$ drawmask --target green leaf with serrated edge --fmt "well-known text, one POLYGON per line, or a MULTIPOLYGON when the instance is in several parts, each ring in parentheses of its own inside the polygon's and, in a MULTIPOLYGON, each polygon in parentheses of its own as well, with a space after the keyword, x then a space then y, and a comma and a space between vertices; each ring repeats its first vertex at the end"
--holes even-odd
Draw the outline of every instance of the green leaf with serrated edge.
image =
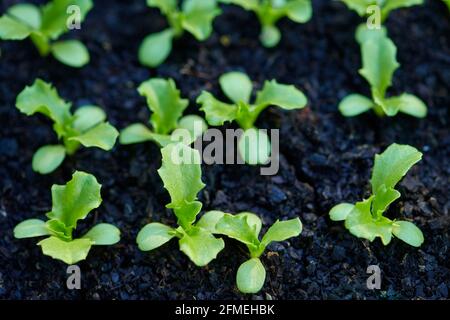
POLYGON ((397 49, 392 41, 386 37, 378 37, 376 38, 364 41, 361 47, 363 66, 364 67, 358 71, 369 83, 372 87, 372 91, 377 91, 384 98, 387 88, 391 86, 393 74, 400 65, 396 59, 397 49))
POLYGON ((412 223, 407 221, 394 221, 392 229, 393 235, 410 245, 416 247, 420 247, 424 241, 424 237, 422 231, 416 226, 412 223))
POLYGON ((216 229, 217 224, 222 218, 225 214, 225 213, 221 211, 213 210, 214 211, 209 211, 203 214, 202 216, 195 225, 196 226, 200 228, 204 229, 212 233, 218 233, 216 229))
POLYGON ((408 145, 401 145, 393 143, 381 154, 375 155, 375 161, 371 179, 372 191, 374 193, 384 184, 388 188, 394 188, 396 184, 400 181, 410 168, 422 158, 422 153, 415 148, 408 145))
POLYGON ((196 227, 192 227, 186 232, 185 232, 179 241, 180 250, 187 255, 190 259, 195 264, 200 267, 207 265, 211 261, 216 258, 218 253, 224 248, 224 240, 215 238, 211 233, 201 228, 196 227))
POLYGON ((9 16, 6 14, 0 17, 0 39, 5 40, 22 40, 26 38, 30 35, 31 31, 30 27, 20 21, 9 16))
POLYGON ((171 29, 167 29, 161 32, 152 34, 147 36, 143 41, 139 49, 138 55, 140 63, 146 66, 153 68, 158 66, 164 62, 170 54, 172 50, 173 32, 171 29))
POLYGON ((167 14, 169 13, 177 10, 177 0, 147 0, 147 5, 150 7, 155 7, 160 9, 162 13, 167 14))
POLYGON ((76 130, 80 132, 84 132, 93 127, 101 123, 106 120, 106 113, 100 107, 92 105, 86 105, 77 109, 74 114, 74 120, 72 125, 76 130))
POLYGON ((332 221, 342 221, 346 219, 351 211, 353 210, 354 206, 354 204, 348 203, 342 203, 335 206, 330 210, 329 214, 332 221))
POLYGON ((296 218, 288 220, 282 221, 277 220, 267 231, 263 237, 261 241, 261 246, 265 247, 272 242, 280 242, 299 235, 302 230, 302 224, 299 218, 296 218))
POLYGON ((224 74, 219 78, 219 82, 222 90, 229 99, 235 103, 242 102, 249 103, 253 88, 253 85, 250 79, 245 73, 237 72, 230 72, 224 74))
POLYGON ((264 267, 261 262, 258 258, 252 258, 240 265, 236 275, 236 283, 239 290, 243 293, 255 293, 259 292, 262 288, 264 284, 266 276, 266 272, 264 267))
POLYGON ((266 106, 273 105, 287 110, 300 109, 306 106, 307 100, 304 94, 293 85, 286 85, 277 83, 277 81, 273 80, 271 81, 266 81, 262 90, 257 93, 256 104, 258 106, 266 106))
POLYGON ((150 223, 143 227, 138 234, 136 239, 138 246, 141 251, 149 251, 159 247, 166 243, 176 236, 176 232, 175 229, 160 223, 150 223))
POLYGON ((18 239, 36 237, 48 235, 50 235, 49 231, 48 230, 44 221, 37 219, 28 219, 16 225, 14 229, 14 237, 18 239))
POLYGON ((64 241, 52 236, 39 242, 38 245, 41 246, 43 253, 54 258, 62 261, 69 265, 72 265, 82 260, 85 260, 87 256, 92 245, 91 241, 88 239, 77 239, 70 241, 64 241))
POLYGON ((426 117, 427 113, 427 107, 423 101, 413 95, 405 93, 399 96, 388 98, 384 100, 387 109, 390 109, 396 112, 401 112, 418 118, 422 118, 426 117))
POLYGON ((139 86, 138 91, 140 95, 146 98, 149 109, 153 112, 150 121, 153 127, 155 133, 162 134, 168 134, 177 127, 178 122, 187 106, 188 106, 188 100, 180 98, 180 92, 176 87, 175 82, 171 79, 154 78, 144 82, 139 86))
POLYGON ((218 100, 211 94, 209 92, 203 91, 197 99, 197 103, 201 105, 200 110, 205 113, 205 118, 210 125, 217 126, 221 126, 226 122, 230 122, 236 119, 238 112, 238 108, 236 105, 228 104, 222 102, 218 100))
POLYGON ((43 174, 48 174, 52 172, 58 168, 64 160, 66 155, 66 151, 64 145, 47 145, 38 149, 33 156, 32 163, 32 167, 34 171, 43 174))
POLYGON ((178 123, 177 129, 183 129, 188 131, 190 136, 189 141, 190 143, 195 141, 198 137, 202 136, 204 132, 208 129, 208 125, 202 117, 195 115, 188 115, 183 117, 182 117, 178 123))
POLYGON ((56 219, 64 223, 65 226, 71 228, 75 228, 78 220, 83 219, 88 215, 90 211, 100 206, 102 200, 100 192, 101 186, 93 175, 78 171, 76 171, 73 175, 71 180, 65 185, 52 185, 52 211, 47 214, 48 218, 52 219, 56 219))
POLYGON ((274 25, 262 25, 262 30, 259 37, 262 44, 267 48, 272 48, 276 46, 280 42, 281 38, 281 33, 279 29, 274 25))
POLYGON ((312 16, 312 9, 311 0, 294 0, 287 2, 284 8, 285 11, 287 16, 293 21, 299 23, 304 23, 310 20, 312 16))
POLYGON ((195 150, 181 143, 177 143, 168 145, 161 150, 162 156, 162 165, 158 172, 163 181, 165 189, 170 193, 171 201, 166 207, 173 209, 178 219, 178 223, 184 228, 190 226, 195 220, 196 215, 200 212, 201 207, 201 203, 196 201, 198 192, 205 187, 201 179, 201 175, 200 156, 197 150, 195 150))
POLYGON ((259 244, 259 240, 255 234, 255 227, 250 226, 248 222, 248 217, 244 215, 238 216, 237 215, 225 214, 218 222, 216 225, 216 229, 218 233, 225 235, 229 237, 237 240, 245 244, 257 247, 259 244))
POLYGON ((242 158, 247 164, 252 165, 265 164, 269 162, 271 153, 271 144, 269 138, 266 133, 258 129, 252 128, 245 130, 240 138, 238 144, 239 153, 242 158))
POLYGON ((247 223, 253 231, 254 234, 257 239, 258 237, 262 227, 262 222, 260 218, 255 214, 250 212, 242 212, 237 214, 234 216, 241 217, 246 217, 247 219, 247 223))
POLYGON ((79 68, 89 63, 90 57, 89 53, 87 49, 84 44, 77 40, 67 40, 55 42, 51 46, 51 51, 53 55, 56 59, 64 64, 75 68, 79 68))
POLYGON ((64 124, 70 121, 71 115, 69 111, 71 104, 66 102, 60 98, 55 88, 40 79, 36 79, 32 86, 26 86, 24 90, 17 96, 16 103, 16 107, 23 113, 27 115, 31 115, 37 112, 43 114, 59 124, 64 124))
POLYGON ((372 0, 340 0, 343 2, 351 9, 357 12, 359 16, 364 17, 366 14, 366 10, 369 5, 377 4, 376 3, 376 1, 372 0))
POLYGON ((51 220, 46 221, 46 226, 52 236, 54 236, 62 240, 67 241, 71 241, 72 239, 72 233, 73 229, 71 228, 66 227, 64 223, 59 220, 55 219, 51 219, 51 220))
POLYGON ((120 230, 115 226, 111 224, 105 223, 99 223, 90 229, 82 238, 91 240, 92 245, 112 245, 118 243, 120 240, 120 230))
POLYGON ((381 217, 391 203, 392 203, 402 195, 396 190, 392 188, 387 188, 383 183, 378 189, 375 193, 375 196, 372 203, 372 210, 371 210, 374 217, 374 218, 381 217))
POLYGON ((374 102, 366 97, 358 94, 351 94, 343 99, 340 103, 338 108, 342 115, 346 117, 352 117, 358 115, 367 111, 374 107, 374 102))
POLYGON ((70 14, 78 13, 78 11, 68 13, 68 8, 72 5, 76 5, 78 10, 79 10, 81 22, 83 22, 85 17, 90 10, 93 6, 92 0, 54 0, 47 3, 42 9, 42 20, 41 31, 46 35, 52 39, 56 39, 62 34, 68 31, 67 24, 69 20, 70 14))
POLYGON ((374 219, 371 213, 371 206, 374 195, 368 199, 360 202, 357 202, 345 221, 345 226, 351 233, 357 237, 363 238, 372 241, 377 237, 380 237, 384 245, 389 244, 392 238, 392 221, 384 217, 380 217, 379 219, 374 219))
POLYGON ((197 40, 202 41, 206 40, 210 35, 212 31, 212 23, 215 17, 221 13, 221 10, 217 7, 216 0, 184 0, 183 3, 183 15, 182 24, 183 28, 192 34, 197 40))
POLYGON ((104 122, 88 130, 81 135, 69 138, 69 141, 76 141, 80 142, 83 146, 88 147, 97 147, 106 151, 111 150, 114 146, 118 136, 119 136, 119 132, 110 124, 108 122, 104 122))

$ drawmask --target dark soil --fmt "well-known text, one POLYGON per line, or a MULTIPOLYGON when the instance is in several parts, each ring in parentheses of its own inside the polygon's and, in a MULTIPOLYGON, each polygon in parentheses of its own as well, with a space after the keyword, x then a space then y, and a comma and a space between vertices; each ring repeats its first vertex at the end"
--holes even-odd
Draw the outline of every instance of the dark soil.
MULTIPOLYGON (((387 23, 390 35, 397 46, 401 68, 396 72, 392 93, 411 92, 422 98, 429 105, 429 115, 424 121, 401 115, 392 119, 381 119, 370 113, 353 119, 344 119, 337 111, 338 102, 350 92, 369 93, 368 85, 358 74, 361 54, 352 34, 361 19, 337 1, 314 0, 314 19, 303 26, 286 20, 281 23, 283 38, 277 49, 265 50, 258 41, 259 26, 253 15, 236 7, 227 7, 215 23, 215 32, 207 42, 199 43, 187 35, 176 43, 173 53, 165 64, 155 70, 144 68, 137 61, 137 48, 146 34, 163 29, 165 21, 157 12, 146 7, 144 1, 115 1, 97 0, 81 31, 69 35, 82 39, 91 52, 91 63, 80 70, 68 68, 49 58, 41 58, 29 41, 0 43, 0 299, 7 299, 403 299, 447 299, 450 285, 449 234, 449 183, 450 137, 449 133, 450 35, 449 13, 441 1, 429 1, 423 6, 393 12, 387 23), (246 258, 244 247, 228 239, 225 250, 205 268, 197 268, 179 250, 175 241, 151 253, 140 252, 135 243, 137 232, 150 220, 174 224, 176 219, 165 206, 169 198, 156 171, 160 164, 159 149, 151 143, 125 147, 119 145, 111 152, 83 148, 51 175, 41 176, 31 170, 32 153, 42 145, 56 141, 49 121, 41 116, 25 117, 15 107, 15 96, 38 76, 53 83, 63 97, 78 106, 91 102, 105 108, 112 123, 120 129, 136 121, 146 122, 149 114, 144 100, 135 90, 142 81, 155 76, 174 78, 184 95, 191 100, 190 112, 196 112, 195 99, 204 88, 220 95, 217 78, 229 70, 245 70, 260 87, 264 80, 275 78, 281 82, 294 84, 305 92, 309 99, 308 109, 286 113, 272 108, 261 115, 259 127, 281 128, 281 167, 277 177, 259 176, 259 168, 246 166, 203 165, 205 188, 199 195, 205 210, 218 209, 230 212, 252 211, 260 215, 267 226, 276 220, 300 216, 305 228, 300 237, 271 246, 263 260, 268 272, 265 286, 259 294, 251 297, 240 294, 235 287, 235 271, 246 258), (122 241, 117 246, 92 248, 87 260, 79 263, 82 271, 82 290, 66 290, 66 265, 42 254, 35 240, 15 240, 12 231, 15 225, 24 219, 43 216, 51 207, 50 186, 67 182, 75 169, 93 173, 102 184, 103 205, 81 226, 86 228, 96 221, 115 223, 122 231, 122 241), (424 232, 425 242, 419 250, 395 239, 385 248, 378 239, 372 243, 351 236, 342 224, 329 221, 328 210, 341 201, 355 202, 368 195, 373 156, 394 142, 411 144, 423 151, 424 157, 400 184, 401 198, 389 211, 388 215, 414 221, 424 232), (377 263, 382 271, 382 289, 373 291, 366 288, 366 267, 377 263)), ((0 6, 1 12, 18 1, 4 0, 0 6)))

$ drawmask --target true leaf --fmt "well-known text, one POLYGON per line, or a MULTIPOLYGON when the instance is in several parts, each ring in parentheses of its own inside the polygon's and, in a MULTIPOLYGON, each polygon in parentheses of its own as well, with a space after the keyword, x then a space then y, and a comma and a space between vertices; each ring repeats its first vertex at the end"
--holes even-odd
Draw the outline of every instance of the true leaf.
POLYGON ((203 91, 197 99, 197 103, 202 105, 200 109, 205 113, 205 117, 207 121, 210 125, 218 126, 222 125, 226 122, 230 122, 236 119, 238 111, 238 106, 224 103, 218 100, 211 94, 209 92, 203 91))
POLYGON ((274 105, 282 108, 287 110, 300 109, 306 106, 307 100, 304 94, 300 91, 293 85, 286 85, 277 83, 274 79, 271 81, 266 81, 262 90, 258 92, 255 105, 262 106, 274 105))
POLYGON ((296 237, 301 233, 302 229, 302 225, 299 218, 295 218, 290 220, 282 221, 277 220, 268 230, 261 240, 261 245, 265 247, 272 242, 278 242, 286 240, 292 237, 296 237))
POLYGON ((219 221, 216 225, 216 229, 218 233, 223 234, 229 237, 237 240, 245 244, 249 245, 258 246, 260 242, 255 234, 255 229, 250 226, 248 222, 248 218, 244 215, 245 216, 240 216, 228 214, 225 214, 219 221))
POLYGON ((64 241, 52 236, 39 242, 38 245, 41 246, 43 253, 54 258, 62 261, 69 265, 72 265, 82 260, 85 260, 92 245, 92 242, 88 239, 78 239, 70 241, 64 241))
POLYGON ((91 105, 86 105, 76 110, 74 114, 75 120, 74 118, 73 127, 80 132, 84 132, 106 120, 106 114, 100 107, 91 105))
POLYGON ((106 122, 99 124, 80 135, 69 138, 69 140, 73 141, 77 141, 86 147, 96 147, 100 148, 104 150, 110 150, 113 148, 119 133, 113 126, 106 122))
POLYGON ((100 192, 101 186, 97 181, 95 177, 86 173, 77 171, 73 175, 71 180, 65 185, 52 185, 52 203, 53 201, 52 211, 46 215, 51 219, 57 219, 64 223, 65 226, 75 228, 78 220, 83 219, 87 216, 90 211, 98 207, 101 203, 101 197, 100 192))
POLYGON ((216 258, 217 254, 224 248, 224 240, 215 238, 211 233, 201 228, 195 227, 191 227, 183 236, 179 241, 180 249, 185 254, 198 266, 205 266, 211 261, 216 258))

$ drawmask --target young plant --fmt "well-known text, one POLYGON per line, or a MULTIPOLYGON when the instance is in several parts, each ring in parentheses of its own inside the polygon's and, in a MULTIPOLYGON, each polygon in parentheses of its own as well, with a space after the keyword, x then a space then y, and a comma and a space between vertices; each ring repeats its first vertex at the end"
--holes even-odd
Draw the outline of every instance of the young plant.
POLYGON ((193 35, 198 41, 204 41, 211 35, 213 19, 221 13, 215 0, 183 0, 180 10, 179 0, 147 0, 147 6, 152 7, 159 8, 162 14, 165 15, 169 24, 169 28, 157 33, 152 34, 146 37, 142 43, 139 50, 139 59, 142 64, 151 67, 156 67, 165 61, 172 51, 172 44, 173 40, 181 37, 186 31, 193 35))
POLYGON ((14 5, 8 9, 4 15, 0 17, 0 39, 5 40, 22 40, 29 37, 37 48, 41 56, 47 56, 51 54, 59 61, 71 67, 81 67, 87 64, 90 58, 89 53, 85 46, 80 41, 74 40, 56 40, 69 31, 68 26, 71 20, 81 23, 93 5, 91 0, 52 0, 42 7, 38 7, 32 4, 26 3, 14 5), (74 11, 75 17, 69 15, 71 6, 77 9, 74 11))
POLYGON ((244 293, 256 293, 260 291, 264 284, 266 276, 266 271, 260 259, 259 259, 271 242, 280 242, 299 235, 302 230, 302 225, 299 218, 283 221, 276 221, 267 231, 260 241, 259 238, 262 223, 259 217, 252 213, 245 212, 234 215, 229 214, 218 211, 211 211, 206 213, 198 222, 199 226, 216 234, 221 234, 237 240, 245 244, 249 251, 250 259, 241 264, 237 272, 236 279, 236 283, 239 290, 244 293))
POLYGON ((32 219, 26 220, 18 224, 14 229, 14 236, 18 239, 47 236, 50 236, 36 244, 42 247, 43 254, 50 256, 55 259, 61 260, 67 264, 71 265, 85 259, 93 245, 112 245, 120 241, 120 232, 118 228, 113 225, 105 223, 100 223, 91 228, 86 234, 79 238, 73 238, 73 232, 77 226, 77 222, 86 218, 91 211, 99 207, 102 201, 100 192, 101 186, 93 175, 76 171, 73 175, 71 180, 65 185, 53 185, 51 190, 52 192, 52 210, 45 215, 50 219, 45 222, 38 219, 32 219))
POLYGON ((375 13, 370 7, 378 6, 380 10, 380 17, 381 23, 384 23, 391 11, 401 8, 410 7, 415 5, 419 5, 423 4, 424 0, 340 0, 343 2, 351 9, 357 12, 358 16, 365 17, 375 13))
POLYGON ((189 115, 182 117, 184 111, 189 104, 188 100, 180 98, 180 93, 172 79, 153 78, 146 81, 141 84, 138 89, 139 94, 146 98, 148 107, 152 113, 149 121, 153 130, 148 129, 145 125, 137 123, 129 126, 122 130, 120 136, 120 144, 132 144, 153 141, 163 147, 173 142, 177 142, 176 133, 187 133, 188 137, 184 136, 183 140, 186 144, 190 144, 207 129, 207 125, 201 117, 194 115, 189 115))
POLYGON ((275 24, 282 18, 287 17, 291 20, 298 23, 305 23, 311 19, 312 13, 312 9, 311 0, 219 0, 224 3, 239 5, 246 10, 253 11, 259 19, 262 28, 260 36, 260 40, 265 47, 271 48, 276 46, 282 37, 280 31, 275 24))
POLYGON ((390 204, 397 200, 401 195, 394 187, 414 164, 421 160, 423 154, 414 148, 408 145, 391 144, 381 155, 375 155, 375 161, 371 179, 372 195, 367 199, 355 204, 346 203, 342 203, 333 207, 329 213, 332 221, 345 221, 345 227, 355 236, 373 241, 376 237, 380 237, 383 244, 386 245, 390 243, 393 235, 414 247, 418 247, 423 243, 424 239, 421 230, 412 223, 407 221, 397 220, 392 220, 383 216, 390 204))
POLYGON ((178 238, 180 250, 187 255, 194 264, 198 266, 205 266, 211 261, 216 258, 217 254, 224 248, 224 240, 215 238, 211 232, 195 224, 196 218, 202 207, 202 202, 197 201, 197 193, 204 188, 201 176, 200 155, 197 151, 182 143, 172 143, 161 149, 162 155, 162 165, 158 172, 171 198, 171 202, 166 207, 172 209, 178 221, 178 227, 174 228, 160 223, 154 222, 148 224, 142 228, 137 237, 137 243, 141 251, 149 251, 157 248, 174 238, 178 238))
POLYGON ((378 116, 382 116, 386 115, 390 117, 394 116, 400 112, 419 118, 424 118, 427 114, 427 107, 424 102, 412 94, 404 93, 398 96, 390 97, 386 97, 386 91, 392 84, 392 78, 394 73, 400 65, 396 59, 397 48, 394 44, 386 35, 386 29, 373 30, 365 29, 360 28, 357 33, 357 39, 360 44, 363 66, 358 72, 367 80, 371 87, 372 100, 360 94, 352 94, 343 99, 339 105, 339 109, 342 115, 349 117, 355 116, 372 109, 378 116))
POLYGON ((67 155, 73 155, 82 145, 86 147, 96 147, 106 150, 112 149, 118 136, 118 131, 111 125, 105 121, 106 115, 102 109, 96 106, 89 105, 78 108, 73 115, 70 111, 71 104, 60 98, 56 90, 49 84, 40 79, 36 79, 34 83, 31 87, 26 87, 18 96, 16 102, 16 107, 23 113, 27 115, 31 115, 35 113, 41 113, 53 121, 53 128, 62 144, 53 145, 46 145, 37 150, 33 157, 32 166, 34 171, 43 174, 47 174, 53 172, 62 162, 67 155))
POLYGON ((273 105, 278 106, 286 110, 303 109, 308 102, 304 94, 292 85, 279 84, 274 80, 265 82, 263 89, 257 92, 254 104, 250 103, 253 87, 252 82, 246 74, 239 72, 230 72, 221 76, 219 80, 221 88, 225 95, 234 103, 230 104, 220 101, 207 91, 203 91, 196 101, 201 105, 201 110, 205 112, 205 118, 210 125, 218 126, 222 125, 226 122, 236 121, 241 128, 245 130, 239 141, 239 147, 240 153, 245 162, 249 164, 263 164, 267 162, 270 156, 270 152, 271 148, 268 136, 263 132, 256 129, 254 125, 260 113, 269 106, 273 105))

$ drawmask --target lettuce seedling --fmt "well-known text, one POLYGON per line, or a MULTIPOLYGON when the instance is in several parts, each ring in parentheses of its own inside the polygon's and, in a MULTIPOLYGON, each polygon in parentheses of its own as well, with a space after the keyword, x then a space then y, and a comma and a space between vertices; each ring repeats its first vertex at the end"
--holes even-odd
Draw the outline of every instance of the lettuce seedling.
POLYGON ((166 207, 172 209, 178 221, 178 227, 174 228, 160 223, 154 222, 148 224, 142 228, 137 237, 137 243, 141 251, 148 251, 153 250, 168 242, 173 238, 178 238, 180 250, 187 255, 194 264, 198 266, 205 266, 211 261, 216 258, 217 254, 224 248, 224 240, 215 238, 211 232, 195 224, 196 218, 202 207, 202 203, 197 200, 197 193, 204 188, 201 176, 200 155, 197 150, 193 149, 182 143, 172 143, 161 149, 162 155, 162 165, 158 172, 164 184, 164 186, 169 193, 171 201, 166 207))
POLYGON ((157 67, 167 59, 172 50, 172 44, 173 40, 181 37, 186 31, 193 35, 197 40, 202 41, 206 40, 212 32, 212 25, 214 18, 222 12, 218 7, 216 0, 183 0, 180 8, 178 0, 146 0, 149 7, 159 8, 162 14, 165 15, 169 24, 169 28, 157 33, 151 34, 144 39, 139 50, 139 59, 142 64, 151 67, 157 67))
POLYGON ((385 21, 389 15, 391 11, 401 8, 410 7, 415 5, 419 5, 423 4, 424 0, 340 0, 343 2, 351 9, 355 11, 358 15, 362 17, 366 17, 372 13, 368 8, 375 5, 380 8, 380 14, 381 22, 385 21))
POLYGON ((254 104, 250 103, 253 87, 252 82, 246 74, 239 72, 230 72, 221 76, 219 80, 221 88, 227 97, 233 102, 232 104, 224 103, 216 98, 210 93, 206 91, 202 92, 197 101, 201 106, 200 110, 204 111, 207 122, 211 125, 218 126, 222 125, 226 122, 236 121, 240 127, 244 129, 244 133, 239 142, 239 147, 240 153, 245 162, 249 164, 263 164, 267 162, 270 156, 270 142, 268 136, 264 133, 254 128, 254 124, 261 112, 271 105, 278 106, 286 110, 303 109, 308 102, 304 94, 294 86, 281 84, 274 80, 265 82, 263 89, 257 92, 256 96, 256 100, 254 104))
POLYGON ((276 46, 282 37, 280 31, 275 24, 282 18, 287 17, 291 20, 298 23, 305 23, 311 19, 312 13, 312 6, 310 0, 219 0, 224 3, 239 5, 246 10, 253 11, 259 19, 262 28, 260 36, 260 40, 265 47, 271 48, 276 46))
POLYGON ((73 155, 82 145, 86 147, 96 147, 106 150, 112 149, 118 136, 118 131, 111 125, 105 121, 106 115, 102 109, 96 106, 90 105, 83 106, 77 109, 73 115, 70 111, 71 104, 61 99, 56 90, 49 84, 40 79, 36 79, 34 83, 31 87, 27 86, 17 97, 16 106, 21 112, 27 115, 31 115, 35 113, 41 113, 53 121, 53 128, 62 144, 54 145, 46 145, 37 150, 33 157, 32 166, 34 171, 43 174, 47 174, 53 172, 62 162, 67 155, 73 155))
POLYGON ((299 218, 283 221, 276 221, 267 231, 260 241, 259 238, 260 232, 262 225, 261 219, 256 215, 249 212, 245 212, 233 215, 219 211, 208 211, 199 221, 197 225, 211 232, 211 233, 224 235, 237 240, 245 244, 249 251, 250 259, 241 264, 237 272, 236 279, 237 286, 240 291, 244 293, 256 293, 261 290, 264 284, 266 276, 266 271, 260 259, 259 259, 271 242, 280 242, 299 235, 302 230, 302 224, 299 218))
POLYGON ((41 246, 43 254, 50 256, 55 259, 61 260, 67 264, 71 265, 85 259, 93 245, 112 245, 120 241, 120 232, 118 228, 113 225, 105 223, 100 223, 91 228, 86 234, 79 238, 73 238, 73 232, 77 226, 77 222, 86 218, 91 211, 99 207, 102 201, 100 192, 101 186, 93 175, 76 171, 73 175, 71 180, 65 185, 53 185, 51 190, 52 194, 52 210, 46 214, 49 220, 44 221, 37 219, 32 219, 26 220, 18 224, 14 229, 14 237, 19 239, 46 236, 50 236, 45 239, 40 241, 37 245, 41 246))
POLYGON ((397 48, 391 40, 387 37, 385 28, 370 30, 366 28, 359 28, 357 34, 357 39, 361 46, 361 51, 363 66, 358 72, 367 80, 371 87, 372 100, 360 94, 352 94, 343 99, 339 105, 339 109, 342 115, 349 117, 355 116, 372 109, 378 116, 382 116, 386 115, 390 117, 394 116, 400 112, 419 118, 424 118, 427 114, 427 107, 424 102, 412 94, 404 93, 398 96, 390 97, 386 97, 386 91, 392 84, 392 78, 394 73, 400 65, 396 59, 397 48))
POLYGON ((412 223, 407 221, 397 220, 392 220, 383 216, 390 204, 397 200, 401 195, 394 187, 414 164, 421 160, 422 154, 416 149, 408 145, 391 144, 382 154, 375 156, 375 161, 371 179, 372 195, 367 199, 355 204, 346 203, 342 203, 333 207, 329 213, 332 221, 341 221, 345 220, 345 227, 355 236, 373 241, 376 237, 380 237, 383 244, 386 245, 390 243, 393 235, 402 240, 411 246, 418 247, 423 243, 424 239, 421 230, 412 223))
POLYGON ((205 122, 200 116, 192 115, 182 116, 184 111, 189 103, 187 99, 182 99, 174 81, 170 79, 153 78, 146 81, 141 84, 138 89, 139 94, 146 98, 147 104, 149 109, 152 113, 149 121, 153 130, 151 130, 144 125, 138 123, 130 125, 121 131, 120 138, 120 143, 125 145, 130 144, 140 143, 148 141, 153 141, 163 147, 174 142, 178 142, 175 134, 177 129, 184 129, 190 137, 184 137, 183 141, 187 144, 191 143, 208 128, 205 122))
POLYGON ((87 64, 90 60, 89 53, 85 46, 80 41, 74 40, 58 40, 58 38, 69 31, 68 26, 68 20, 70 22, 69 7, 75 5, 80 10, 74 13, 79 14, 76 18, 81 23, 94 4, 90 0, 52 0, 42 7, 38 7, 32 4, 26 3, 14 5, 8 9, 4 15, 0 17, 0 39, 5 40, 23 40, 29 37, 37 48, 41 56, 47 56, 51 54, 59 61, 71 67, 81 67, 87 64))

